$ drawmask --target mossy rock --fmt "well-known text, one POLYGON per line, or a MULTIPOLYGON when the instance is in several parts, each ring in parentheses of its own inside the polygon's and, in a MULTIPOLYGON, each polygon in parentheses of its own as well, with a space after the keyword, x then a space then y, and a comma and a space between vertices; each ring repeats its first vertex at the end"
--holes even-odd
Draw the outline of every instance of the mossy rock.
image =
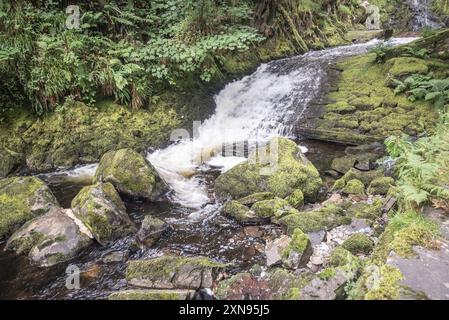
POLYGON ((369 186, 367 192, 368 190, 368 194, 375 195, 387 195, 391 187, 395 185, 395 181, 393 178, 389 177, 381 177, 373 180, 369 186))
POLYGON ((395 267, 387 265, 378 266, 374 265, 367 265, 364 269, 364 271, 357 284, 359 299, 370 300, 396 300, 400 298, 401 286, 401 282, 404 278, 400 270, 395 267), (372 280, 377 279, 377 282, 372 280))
POLYGON ((132 301, 141 300, 145 301, 162 300, 186 300, 190 299, 193 295, 195 291, 189 290, 126 290, 122 291, 116 292, 109 295, 108 300, 134 300, 132 301))
POLYGON ((383 213, 382 210, 384 203, 383 199, 379 197, 375 197, 372 201, 368 202, 363 201, 354 204, 349 207, 347 211, 347 214, 352 217, 361 219, 365 219, 373 221, 381 217, 383 213))
POLYGON ((74 215, 83 222, 100 244, 104 245, 116 239, 137 231, 133 223, 126 212, 126 207, 114 187, 111 183, 99 183, 95 185, 84 187, 72 201, 72 208, 74 215))
POLYGON ((23 155, 5 148, 0 148, 0 178, 4 178, 11 174, 18 168, 22 165, 23 161, 23 155))
POLYGON ((348 224, 351 222, 351 218, 344 215, 344 210, 334 205, 329 205, 317 211, 300 212, 283 217, 279 220, 279 224, 285 228, 288 234, 294 234, 295 229, 299 228, 305 233, 322 231, 323 230, 327 230, 342 225, 348 224))
POLYGON ((98 162, 103 154, 113 149, 132 148, 142 152, 150 147, 159 148, 169 141, 171 132, 182 125, 181 118, 173 107, 162 101, 148 110, 132 110, 107 100, 97 103, 94 108, 78 102, 71 105, 64 111, 50 113, 38 118, 28 110, 24 111, 24 115, 15 115, 13 120, 0 130, 0 145, 4 144, 8 149, 20 153, 20 158, 25 160, 17 164, 27 165, 28 169, 34 172, 48 171, 63 166, 70 167, 82 163, 98 162))
POLYGON ((20 227, 26 222, 36 217, 44 214, 55 208, 59 208, 58 202, 50 190, 43 181, 35 177, 14 177, 0 180, 0 239, 9 235, 20 227))
POLYGON ((111 182, 119 192, 119 193, 133 198, 143 199, 151 201, 156 201, 168 188, 164 181, 160 177, 152 165, 140 154, 130 149, 122 149, 117 151, 110 151, 103 156, 97 169, 94 180, 96 182, 111 182))
POLYGON ((354 167, 354 166, 357 161, 357 156, 355 155, 348 155, 346 156, 333 159, 331 166, 331 170, 332 169, 340 173, 344 174, 354 167))
POLYGON ((261 151, 258 156, 252 153, 250 160, 238 165, 217 178, 215 182, 215 192, 217 197, 221 199, 230 198, 235 199, 239 199, 258 192, 270 192, 280 198, 285 198, 298 189, 302 191, 306 200, 311 200, 315 198, 322 185, 322 181, 316 168, 304 156, 295 142, 284 138, 274 138, 265 148, 265 157, 261 151), (270 149, 277 150, 270 157, 270 149))
POLYGON ((389 71, 394 78, 401 78, 408 75, 417 74, 428 74, 429 70, 427 63, 421 59, 410 57, 399 57, 388 60, 389 71))
POLYGON ((273 193, 267 192, 262 192, 258 193, 255 193, 243 198, 236 200, 243 205, 247 206, 251 206, 257 202, 268 200, 271 200, 275 198, 275 196, 273 193))
POLYGON ((251 208, 251 211, 255 213, 259 217, 263 219, 268 219, 274 216, 279 216, 283 215, 277 212, 280 211, 287 211, 290 206, 289 202, 280 198, 276 198, 271 200, 266 200, 255 203, 251 208))
POLYGON ((302 191, 298 189, 294 191, 293 192, 293 193, 285 199, 293 208, 298 209, 298 210, 302 208, 304 204, 304 195, 302 191))
POLYGON ((360 180, 356 179, 352 179, 347 182, 342 190, 342 192, 346 194, 357 195, 361 196, 365 195, 365 187, 363 183, 360 180))
POLYGON ((374 247, 374 243, 371 239, 370 237, 365 234, 361 233, 356 233, 352 235, 342 244, 343 248, 356 255, 358 254, 362 254, 367 255, 371 253, 374 247))
POLYGON ((361 171, 357 169, 353 168, 352 168, 341 178, 347 183, 350 181, 355 179, 360 181, 366 186, 370 185, 370 183, 374 180, 383 176, 382 172, 381 172, 377 170, 365 171, 361 171))
POLYGON ((341 267, 352 263, 357 260, 359 259, 351 253, 351 252, 340 246, 337 246, 332 252, 330 257, 329 264, 332 267, 341 267))
POLYGON ((250 225, 261 224, 267 221, 267 219, 264 219, 258 216, 252 211, 250 209, 239 202, 234 200, 231 200, 226 203, 222 210, 224 215, 231 218, 244 225, 250 225))
POLYGON ((283 264, 286 268, 292 269, 296 269, 305 266, 308 262, 313 252, 310 239, 301 229, 295 229, 292 235, 291 240, 287 247, 283 250, 281 255, 283 264))
POLYGON ((82 233, 76 223, 70 218, 60 209, 54 208, 49 213, 40 216, 28 222, 11 236, 6 245, 6 250, 14 251, 18 254, 28 255, 31 262, 41 267, 49 267, 69 260, 75 257, 81 250, 90 245, 91 241, 89 237, 82 233))
POLYGON ((212 288, 218 271, 226 267, 226 265, 211 260, 205 257, 191 257, 169 256, 160 257, 148 260, 138 260, 130 261, 126 270, 126 278, 130 284, 135 286, 152 289, 191 289, 195 290, 201 288, 212 288))

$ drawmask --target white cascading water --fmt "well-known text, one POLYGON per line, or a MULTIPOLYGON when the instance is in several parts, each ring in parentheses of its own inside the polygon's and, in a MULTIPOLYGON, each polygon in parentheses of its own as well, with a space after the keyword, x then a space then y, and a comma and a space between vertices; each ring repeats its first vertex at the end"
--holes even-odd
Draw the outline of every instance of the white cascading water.
MULTIPOLYGON (((200 209, 210 201, 206 188, 196 173, 203 164, 221 167, 224 172, 246 159, 242 157, 224 157, 219 154, 209 158, 200 156, 214 150, 221 150, 223 145, 245 141, 254 141, 263 142, 274 136, 290 136, 292 132, 292 126, 306 109, 311 100, 319 95, 325 72, 325 65, 341 57, 365 53, 370 48, 378 44, 380 40, 375 40, 368 43, 336 48, 308 53, 304 55, 272 62, 260 66, 255 73, 229 84, 215 97, 216 107, 215 113, 199 127, 193 139, 185 139, 164 149, 158 150, 148 155, 148 159, 155 167, 164 180, 173 188, 172 200, 185 208, 200 209)), ((390 45, 406 44, 417 38, 397 38, 389 41, 390 45)))

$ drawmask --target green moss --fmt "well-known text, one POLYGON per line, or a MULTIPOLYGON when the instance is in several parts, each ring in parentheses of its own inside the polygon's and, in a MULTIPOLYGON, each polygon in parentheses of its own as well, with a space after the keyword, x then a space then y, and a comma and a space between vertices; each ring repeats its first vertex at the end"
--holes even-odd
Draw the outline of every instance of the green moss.
POLYGON ((429 70, 427 63, 424 60, 410 57, 400 57, 389 60, 387 66, 389 67, 389 71, 394 78, 398 78, 414 74, 427 74, 429 70))
POLYGON ((353 254, 363 254, 367 255, 368 254, 372 251, 374 247, 374 243, 370 238, 370 237, 365 234, 361 233, 356 233, 352 235, 342 244, 343 248, 347 250, 353 254))
POLYGON ((92 186, 84 187, 72 201, 71 206, 75 215, 81 220, 92 233, 99 243, 104 244, 117 238, 126 235, 135 230, 126 213, 126 209, 124 204, 114 187, 111 183, 99 183, 92 186))
POLYGON ((358 260, 351 252, 340 246, 338 247, 337 247, 332 251, 329 263, 330 266, 335 267, 339 267, 347 265, 352 263, 353 261, 358 260))
POLYGON ((327 230, 334 227, 345 224, 349 224, 351 222, 351 218, 345 216, 342 209, 334 205, 329 205, 317 211, 305 212, 300 212, 286 216, 279 220, 279 224, 285 228, 290 235, 298 228, 306 233, 327 230))
POLYGON ((291 194, 291 195, 286 198, 286 200, 292 207, 296 209, 300 209, 304 204, 304 196, 302 191, 298 189, 291 194))
POLYGON ((299 148, 295 142, 284 138, 274 138, 265 148, 265 152, 259 152, 257 158, 255 153, 251 155, 251 160, 238 165, 217 178, 215 182, 215 193, 220 198, 226 198, 230 196, 234 199, 241 198, 257 192, 270 192, 280 198, 285 198, 290 195, 296 190, 301 190, 305 198, 311 200, 315 198, 322 185, 322 181, 317 170, 300 152, 299 148), (277 153, 270 155, 270 148, 277 149, 277 153))
POLYGON ((361 196, 365 195, 365 187, 363 183, 359 180, 355 179, 348 181, 342 191, 343 192, 347 194, 359 195, 361 196))
POLYGON ((396 233, 393 240, 390 244, 390 249, 396 253, 403 257, 413 257, 415 254, 413 250, 413 246, 432 247, 434 239, 434 234, 427 228, 419 225, 413 224, 403 229, 396 233))
POLYGON ((29 234, 29 237, 23 237, 17 238, 12 241, 11 240, 8 244, 8 248, 9 248, 14 251, 19 255, 26 254, 28 254, 33 247, 37 244, 41 243, 45 241, 46 237, 44 234, 37 232, 34 231, 29 234))
POLYGON ((346 180, 341 178, 341 179, 336 180, 333 186, 333 190, 342 190, 346 185, 346 180))
POLYGON ((382 210, 384 203, 381 197, 377 197, 372 200, 372 203, 366 202, 359 202, 352 205, 347 211, 350 216, 361 219, 365 219, 373 221, 382 216, 382 210))
POLYGON ((380 177, 382 178, 377 178, 372 181, 367 190, 369 194, 376 195, 386 195, 391 187, 395 185, 395 182, 393 178, 389 177, 380 177))
POLYGON ((279 216, 279 214, 276 214, 278 211, 283 210, 285 211, 289 207, 289 203, 286 200, 278 198, 277 198, 270 200, 266 200, 255 203, 251 208, 251 209, 256 215, 257 216, 263 218, 270 218, 274 216, 279 216))
POLYGON ((157 281, 163 279, 170 281, 174 275, 178 273, 181 269, 181 268, 189 265, 193 266, 197 269, 224 268, 226 265, 216 262, 204 257, 195 257, 164 256, 148 260, 140 260, 130 261, 126 270, 126 276, 127 280, 143 278, 152 280, 156 282, 157 281))
POLYGON ((327 268, 318 274, 318 278, 322 280, 327 281, 334 277, 336 274, 336 270, 333 268, 327 268))
POLYGON ((281 255, 283 260, 288 258, 292 252, 297 252, 295 253, 303 254, 310 245, 310 240, 308 236, 300 229, 295 229, 292 236, 292 239, 286 248, 283 250, 281 255))
POLYGON ((267 200, 271 200, 275 198, 275 195, 269 192, 262 192, 258 193, 252 194, 246 197, 237 200, 238 202, 244 205, 248 205, 250 206, 256 203, 257 202, 267 200))
POLYGON ((116 151, 111 151, 105 154, 102 158, 95 174, 94 182, 110 182, 116 187, 119 192, 132 197, 153 200, 158 196, 162 188, 163 184, 156 171, 146 160, 143 156, 131 149, 123 149, 116 151))
POLYGON ((352 180, 357 180, 361 181, 364 185, 368 185, 375 179, 383 176, 381 172, 376 170, 368 171, 361 171, 357 169, 353 168, 352 168, 341 178, 347 183, 352 180))
POLYGON ((399 298, 400 283, 403 279, 403 276, 399 269, 387 265, 385 265, 380 268, 379 276, 380 278, 377 283, 374 283, 372 287, 368 290, 365 296, 365 300, 395 300, 399 298))
POLYGON ((245 206, 239 202, 237 201, 232 200, 227 202, 223 208, 223 212, 225 215, 230 217, 236 220, 241 223, 254 223, 261 220, 260 219, 260 218, 255 215, 255 213, 245 206))
POLYGON ((59 206, 58 202, 44 182, 36 177, 15 177, 0 180, 0 239, 10 234, 26 222, 37 216, 47 213, 51 208, 59 206))
POLYGON ((129 290, 113 293, 108 297, 108 300, 185 300, 187 297, 187 291, 175 290, 129 290))

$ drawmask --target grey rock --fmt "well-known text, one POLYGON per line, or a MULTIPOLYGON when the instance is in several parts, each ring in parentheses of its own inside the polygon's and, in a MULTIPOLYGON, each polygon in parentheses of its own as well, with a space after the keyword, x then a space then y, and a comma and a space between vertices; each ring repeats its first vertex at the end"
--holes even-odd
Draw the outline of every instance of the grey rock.
POLYGON ((291 241, 290 237, 285 235, 273 241, 269 241, 266 245, 265 252, 266 258, 266 262, 267 266, 271 266, 278 265, 282 264, 282 251, 288 246, 291 241))
POLYGON ((75 257, 78 252, 89 245, 91 241, 86 235, 82 233, 76 223, 61 210, 55 209, 46 214, 30 221, 12 235, 8 241, 5 249, 14 251, 18 254, 27 254, 30 260, 37 265, 44 267, 49 267, 59 263, 67 261, 75 257))
POLYGON ((139 243, 145 246, 150 247, 154 245, 162 236, 169 228, 169 225, 160 219, 149 216, 146 216, 143 221, 140 229, 137 235, 137 239, 139 243))

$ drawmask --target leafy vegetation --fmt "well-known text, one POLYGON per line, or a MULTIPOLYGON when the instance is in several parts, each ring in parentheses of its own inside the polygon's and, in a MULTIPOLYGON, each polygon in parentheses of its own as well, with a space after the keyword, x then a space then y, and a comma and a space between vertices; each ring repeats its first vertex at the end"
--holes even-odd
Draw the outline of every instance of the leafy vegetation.
POLYGON ((432 75, 421 75, 413 75, 409 77, 403 82, 398 80, 394 80, 394 84, 396 87, 395 94, 403 93, 404 92, 408 95, 408 99, 413 102, 419 100, 432 101, 437 108, 441 109, 449 103, 449 78, 445 79, 434 79, 432 75))
POLYGON ((91 103, 98 91, 136 109, 142 107, 152 96, 158 86, 176 85, 176 81, 187 74, 196 74, 205 81, 209 81, 216 70, 215 56, 227 51, 247 50, 250 46, 263 40, 256 30, 246 24, 251 15, 251 10, 247 3, 238 4, 234 1, 216 1, 156 0, 152 1, 135 1, 132 5, 127 1, 113 1, 106 3, 94 1, 81 5, 80 28, 66 28, 66 21, 69 17, 65 12, 64 4, 57 1, 22 1, 6 2, 1 9, 0 15, 7 18, 0 21, 0 71, 3 75, 1 85, 12 98, 18 84, 21 91, 29 99, 37 113, 52 110, 67 97, 91 103))
POLYGON ((405 137, 391 137, 386 140, 386 145, 391 156, 397 159, 396 165, 396 169, 399 180, 398 186, 404 205, 408 207, 416 208, 421 205, 428 203, 434 198, 438 198, 449 201, 449 132, 448 128, 449 124, 449 114, 445 113, 442 117, 433 135, 422 137, 414 142, 405 137))
MULTIPOLYGON (((356 17, 360 15, 359 1, 353 0, 312 1, 308 0, 257 1, 213 0, 137 0, 91 1, 79 5, 79 26, 75 24, 74 10, 67 10, 69 1, 20 1, 3 1, 0 10, 0 84, 2 101, 17 101, 18 95, 39 114, 54 110, 68 100, 79 100, 91 104, 100 96, 114 97, 116 101, 136 109, 149 105, 157 100, 158 92, 178 86, 186 78, 208 82, 218 75, 225 56, 230 53, 246 52, 270 37, 281 39, 280 44, 289 47, 292 52, 304 52, 311 47, 322 47, 324 43, 333 44, 346 27, 357 22, 356 17)), ((0 112, 5 113, 8 108, 2 104, 0 112)))

